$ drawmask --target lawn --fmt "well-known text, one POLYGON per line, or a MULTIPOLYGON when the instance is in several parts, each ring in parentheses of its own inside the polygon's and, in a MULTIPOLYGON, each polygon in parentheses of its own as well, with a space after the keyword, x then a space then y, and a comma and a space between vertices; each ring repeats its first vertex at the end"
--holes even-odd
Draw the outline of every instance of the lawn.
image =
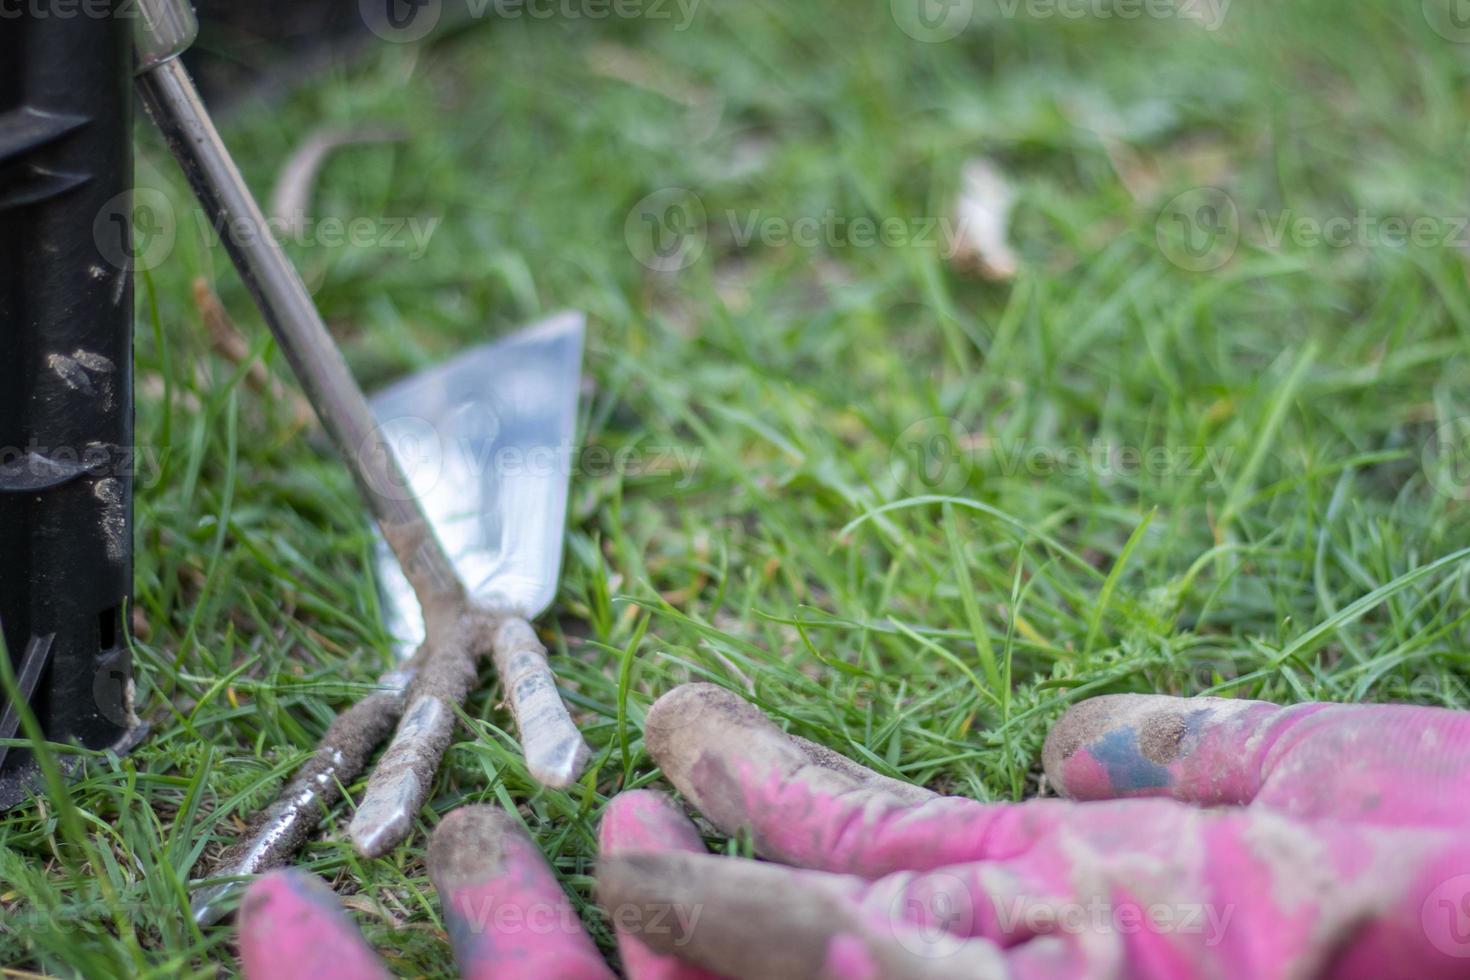
MULTIPOLYGON (((1470 706, 1470 355, 1470 37, 1439 0, 1183 2, 978 0, 966 24, 916 21, 902 0, 691 0, 615 7, 639 16, 590 17, 599 3, 569 3, 553 18, 513 7, 412 44, 381 42, 274 103, 241 105, 222 128, 262 198, 293 148, 319 127, 389 127, 404 139, 341 150, 321 172, 310 214, 406 230, 336 244, 321 224, 288 245, 360 379, 370 388, 563 307, 590 315, 582 425, 560 594, 541 631, 596 758, 572 792, 540 791, 526 778, 493 677, 476 689, 415 839, 381 860, 360 860, 344 838, 345 804, 300 859, 344 895, 369 939, 401 975, 446 975, 453 967, 424 861, 424 834, 448 809, 483 800, 518 809, 603 942, 609 933, 589 903, 597 819, 612 793, 660 781, 641 744, 641 718, 658 694, 694 678, 738 689, 798 732, 898 777, 991 801, 1036 795, 1046 726, 1075 699, 1121 691, 1470 706), (962 172, 982 155, 1014 183, 1016 275, 994 282, 960 269, 947 253, 962 172)), ((166 154, 140 120, 139 182, 168 201, 173 240, 139 277, 136 660, 150 739, 126 759, 95 757, 68 790, 0 815, 0 960, 8 975, 192 976, 234 972, 230 927, 194 928, 187 885, 275 794, 335 714, 365 692, 393 655, 376 600, 370 529, 345 472, 287 392, 295 383, 166 154), (246 359, 221 355, 195 297, 202 278, 250 345, 246 359)))

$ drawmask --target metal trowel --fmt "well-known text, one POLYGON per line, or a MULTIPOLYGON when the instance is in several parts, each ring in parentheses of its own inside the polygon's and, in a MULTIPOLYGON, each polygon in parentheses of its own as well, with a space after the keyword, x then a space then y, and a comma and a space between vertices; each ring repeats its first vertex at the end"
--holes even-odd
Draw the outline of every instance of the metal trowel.
MULTIPOLYGON (((449 362, 406 378, 370 398, 372 410, 385 432, 411 490, 472 599, 485 608, 532 620, 552 603, 559 574, 580 379, 585 318, 576 313, 563 313, 494 343, 465 352, 449 362)), ((388 628, 403 655, 410 656, 425 639, 423 612, 410 584, 384 543, 378 566, 388 628)), ((537 759, 527 764, 563 771, 552 759, 537 759)))
MULTIPOLYGON (((370 403, 413 494, 474 606, 496 617, 496 636, 512 633, 534 642, 528 623, 547 609, 555 596, 561 560, 580 381, 585 318, 579 313, 563 313, 500 341, 470 351, 441 366, 411 376, 372 398, 370 403)), ((561 721, 567 715, 546 671, 508 657, 520 647, 494 641, 498 672, 518 721, 528 771, 540 784, 565 788, 579 775, 589 753, 577 729, 561 721)), ((402 654, 411 655, 426 639, 424 612, 414 590, 390 551, 383 545, 378 566, 385 599, 385 618, 402 654)), ((353 825, 355 837, 372 826, 366 799, 353 825)), ((545 657, 538 644, 532 661, 545 657)))
MULTIPOLYGON (((566 787, 580 774, 589 752, 560 699, 542 647, 529 625, 553 600, 560 565, 580 377, 584 323, 582 315, 567 312, 497 343, 466 352, 448 363, 407 378, 371 400, 372 409, 405 481, 401 491, 416 501, 463 589, 462 650, 490 648, 519 730, 528 771, 543 786, 566 787)), ((433 682, 418 684, 392 744, 375 771, 349 831, 360 852, 374 856, 402 838, 423 800, 453 723, 452 712, 465 690, 447 693, 433 682)), ((378 567, 384 580, 390 626, 396 624, 400 651, 433 651, 432 632, 417 594, 392 554, 384 547, 378 567)))
MULTIPOLYGON (((502 341, 467 352, 448 363, 407 378, 371 399, 372 408, 406 481, 405 489, 417 502, 474 607, 494 617, 492 643, 498 673, 517 721, 528 772, 543 786, 566 787, 581 773, 589 748, 568 718, 529 622, 552 604, 559 574, 580 380, 584 319, 579 313, 563 313, 502 341)), ((410 821, 421 800, 414 783, 426 775, 405 766, 394 772, 392 748, 376 772, 349 831, 361 850, 373 854, 375 839, 410 821)), ((412 586, 385 542, 380 548, 378 566, 384 590, 386 620, 401 654, 410 654, 427 643, 424 612, 412 586)), ((421 722, 432 728, 433 708, 410 706, 394 747, 411 746, 421 722)))

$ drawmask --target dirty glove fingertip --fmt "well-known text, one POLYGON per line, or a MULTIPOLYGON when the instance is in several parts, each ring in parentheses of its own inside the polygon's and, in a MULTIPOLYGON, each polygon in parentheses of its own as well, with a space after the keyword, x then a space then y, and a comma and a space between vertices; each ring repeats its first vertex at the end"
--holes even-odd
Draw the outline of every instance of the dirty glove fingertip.
POLYGON ((243 897, 239 912, 238 937, 242 970, 246 980, 307 980, 327 976, 342 980, 384 980, 390 976, 348 916, 333 891, 321 879, 296 869, 271 872, 254 882, 243 897))

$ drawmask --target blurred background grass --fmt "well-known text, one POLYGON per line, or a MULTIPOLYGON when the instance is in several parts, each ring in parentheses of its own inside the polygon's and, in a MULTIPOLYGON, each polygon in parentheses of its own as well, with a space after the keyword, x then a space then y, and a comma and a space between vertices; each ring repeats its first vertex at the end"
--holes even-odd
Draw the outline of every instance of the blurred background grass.
MULTIPOLYGON (((1184 3, 1169 16, 1110 17, 1130 4, 962 0, 963 31, 918 30, 906 0, 650 0, 632 17, 592 18, 590 1, 539 18, 503 5, 407 45, 372 37, 292 83, 230 94, 225 135, 262 198, 293 149, 321 127, 389 127, 403 140, 343 149, 325 165, 310 205, 313 218, 438 221, 421 255, 386 241, 332 246, 311 235, 288 246, 367 388, 563 307, 591 314, 583 438, 599 452, 575 473, 563 584, 544 630, 567 694, 599 755, 584 784, 568 794, 534 789, 520 765, 493 678, 476 691, 424 819, 481 799, 518 807, 602 939, 607 933, 587 903, 599 809, 612 792, 657 780, 639 736, 646 706, 675 683, 698 678, 732 686, 798 731, 893 775, 989 800, 1034 795, 1045 727, 1071 700, 1111 690, 1468 706, 1465 422, 1470 415, 1467 149, 1470 49, 1441 2, 1184 3), (988 282, 957 271, 943 245, 966 162, 980 155, 1008 174, 1020 196, 1010 237, 1021 267, 1010 282, 988 282), (647 198, 701 209, 697 260, 675 273, 644 265, 647 198), (805 218, 850 231, 858 220, 903 222, 902 242, 863 246, 835 234, 804 246, 741 230, 784 227, 805 218), (1322 245, 1303 230, 1352 217, 1348 245, 1322 245), (1382 222, 1429 219, 1436 233, 1402 245, 1382 222)), ((290 388, 289 373, 154 135, 140 122, 139 184, 164 192, 174 244, 140 279, 136 657, 151 739, 126 760, 96 758, 69 793, 0 815, 0 963, 42 974, 169 976, 233 972, 228 926, 199 932, 187 919, 188 883, 274 794, 335 713, 365 691, 392 654, 378 617, 369 531, 346 475, 289 397, 249 378, 258 362, 290 388), (221 357, 196 296, 200 279, 240 328, 251 356, 221 357)), ((354 857, 337 812, 301 858, 348 899, 369 937, 402 975, 445 975, 451 967, 439 913, 422 864, 423 835, 380 862, 354 857)), ((227 61, 238 32, 206 47, 227 61)))

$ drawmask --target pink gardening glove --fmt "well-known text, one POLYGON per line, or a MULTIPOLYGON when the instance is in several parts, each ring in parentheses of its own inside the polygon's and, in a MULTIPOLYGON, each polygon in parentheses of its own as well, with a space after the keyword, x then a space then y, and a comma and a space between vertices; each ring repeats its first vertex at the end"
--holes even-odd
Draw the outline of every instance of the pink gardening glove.
MULTIPOLYGON (((1049 800, 1004 805, 928 796, 786 735, 744 700, 718 687, 694 684, 666 694, 648 714, 645 743, 667 777, 721 832, 749 834, 759 855, 786 865, 691 854, 686 846, 625 849, 600 861, 599 897, 608 909, 673 910, 667 921, 692 923, 690 929, 624 940, 736 978, 962 977, 1077 978, 1468 977, 1470 965, 1470 715, 1417 707, 1306 705, 1287 708, 1256 702, 1123 695, 1080 703, 1053 728, 1043 755, 1052 785, 1082 803, 1049 800)), ((634 804, 616 799, 606 820, 622 819, 634 804)))
MULTIPOLYGON (((1077 804, 1054 800, 998 805, 942 798, 870 772, 820 747, 784 734, 747 702, 717 687, 692 684, 663 697, 647 718, 647 745, 669 779, 723 832, 747 832, 762 856, 798 867, 709 856, 691 822, 663 798, 645 791, 624 793, 610 803, 602 823, 599 897, 617 931, 625 973, 634 980, 841 977, 1470 977, 1470 715, 1407 707, 1276 706, 1253 702, 1121 696, 1088 701, 1065 714, 1049 737, 1043 759, 1052 782, 1073 798, 1172 797, 1077 804)), ((449 815, 431 840, 430 866, 465 977, 611 978, 551 873, 513 818, 491 807, 473 807, 449 815)), ((247 978, 385 976, 340 909, 299 874, 262 878, 241 905, 241 953, 247 978)))

